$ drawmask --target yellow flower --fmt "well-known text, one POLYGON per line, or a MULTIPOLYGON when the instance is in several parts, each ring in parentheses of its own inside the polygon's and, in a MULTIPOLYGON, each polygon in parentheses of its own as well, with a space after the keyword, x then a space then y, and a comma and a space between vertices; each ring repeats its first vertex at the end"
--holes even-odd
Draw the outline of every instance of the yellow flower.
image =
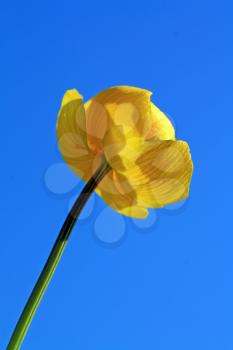
POLYGON ((88 181, 102 163, 106 162, 110 165, 111 169, 99 184, 96 191, 108 205, 118 212, 131 217, 143 218, 148 215, 147 208, 159 208, 188 197, 193 167, 189 148, 186 142, 176 140, 174 128, 168 119, 150 100, 151 92, 140 88, 125 86, 116 86, 101 92, 84 104, 82 97, 76 90, 68 90, 64 95, 58 117, 57 126, 57 133, 59 146, 64 159, 71 169, 85 181, 88 181))

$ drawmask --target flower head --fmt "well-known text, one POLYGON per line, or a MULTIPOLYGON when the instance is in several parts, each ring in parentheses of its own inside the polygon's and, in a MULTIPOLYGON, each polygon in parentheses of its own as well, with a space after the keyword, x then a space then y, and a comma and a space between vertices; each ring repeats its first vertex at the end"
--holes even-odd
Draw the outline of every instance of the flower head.
POLYGON ((140 218, 146 217, 148 213, 147 208, 159 208, 188 197, 193 167, 189 148, 186 142, 176 140, 175 131, 169 120, 150 100, 151 92, 138 88, 126 86, 116 86, 103 91, 84 103, 81 95, 75 90, 68 90, 64 95, 58 117, 57 126, 57 133, 59 146, 64 159, 74 172, 80 176, 84 181, 88 181, 102 163, 106 162, 112 167, 99 184, 96 191, 108 205, 118 212, 128 216, 140 218))

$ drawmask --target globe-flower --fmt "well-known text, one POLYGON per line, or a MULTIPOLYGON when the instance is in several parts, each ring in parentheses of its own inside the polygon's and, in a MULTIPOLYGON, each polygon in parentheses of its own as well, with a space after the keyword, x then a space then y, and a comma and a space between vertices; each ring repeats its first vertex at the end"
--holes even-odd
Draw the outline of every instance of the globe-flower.
POLYGON ((57 122, 57 132, 59 147, 64 159, 74 172, 87 182, 103 162, 107 162, 111 169, 97 186, 96 191, 108 205, 118 212, 132 217, 143 218, 148 214, 147 208, 159 208, 188 197, 193 167, 188 144, 183 141, 177 141, 175 137, 175 131, 170 121, 150 100, 151 92, 143 89, 127 86, 116 86, 101 92, 85 103, 77 90, 68 90, 64 95, 57 122))
POLYGON ((75 90, 68 90, 64 96, 58 117, 57 126, 57 133, 59 146, 64 159, 74 172, 87 183, 74 204, 62 227, 44 267, 19 319, 6 350, 19 350, 21 345, 40 302, 59 262, 73 228, 83 207, 94 190, 103 198, 105 202, 115 210, 125 215, 138 218, 145 218, 148 213, 147 208, 158 208, 183 199, 188 196, 193 167, 188 145, 185 141, 176 141, 174 129, 167 117, 150 101, 151 94, 148 90, 125 86, 118 86, 103 91, 84 104, 81 95, 75 90))

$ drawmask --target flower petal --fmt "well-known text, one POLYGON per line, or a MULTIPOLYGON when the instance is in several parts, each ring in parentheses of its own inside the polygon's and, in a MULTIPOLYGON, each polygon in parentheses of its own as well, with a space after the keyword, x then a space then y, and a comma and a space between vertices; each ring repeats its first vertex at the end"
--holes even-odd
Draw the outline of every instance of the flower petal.
POLYGON ((140 154, 145 142, 143 138, 139 135, 136 129, 131 128, 127 128, 124 126, 113 126, 108 132, 105 136, 104 141, 104 154, 107 161, 114 170, 118 171, 125 170, 135 165, 135 162, 140 154))
MULTIPOLYGON (((117 87, 112 87, 101 92, 92 98, 87 104, 90 109, 90 105, 94 104, 93 109, 95 108, 99 110, 98 113, 106 121, 106 114, 108 117, 108 119, 105 123, 106 128, 105 132, 111 127, 115 125, 119 125, 136 128, 141 134, 143 130, 146 118, 150 117, 151 111, 151 107, 150 100, 151 92, 147 90, 139 88, 127 86, 115 86, 117 87), (102 112, 99 111, 102 109, 102 112)), ((95 121, 96 113, 93 112, 91 120, 96 126, 95 121)))
POLYGON ((148 213, 146 209, 137 205, 136 198, 137 195, 135 191, 130 185, 127 179, 122 175, 118 174, 113 170, 106 175, 99 184, 96 190, 97 193, 110 207, 118 212, 131 217, 141 218, 146 217, 148 213))
POLYGON ((193 166, 189 149, 188 144, 182 141, 162 141, 147 145, 143 154, 138 159, 134 168, 126 171, 124 175, 129 178, 130 184, 135 190, 137 194, 137 201, 138 205, 148 207, 161 207, 183 199, 187 197, 189 193, 189 187, 193 170, 193 166))
POLYGON ((89 100, 84 106, 86 114, 86 127, 87 139, 88 147, 96 153, 104 151, 103 150, 103 139, 105 134, 108 127, 109 120, 108 115, 103 105, 93 100, 89 100))
POLYGON ((137 206, 133 206, 126 208, 117 211, 120 213, 127 216, 140 219, 146 218, 148 215, 148 210, 145 208, 137 206))
POLYGON ((58 144, 63 157, 65 161, 78 175, 84 179, 89 179, 94 171, 96 162, 96 156, 90 152, 87 144, 86 133, 86 126, 85 111, 83 106, 82 97, 76 90, 68 90, 63 97, 62 104, 58 115, 57 126, 57 130, 58 144))
POLYGON ((69 89, 71 90, 67 90, 63 97, 62 101, 61 108, 68 104, 70 102, 76 101, 76 100, 81 102, 82 103, 83 98, 81 94, 75 89, 69 89))
POLYGON ((163 140, 175 140, 175 132, 174 128, 172 124, 165 114, 156 106, 151 102, 151 118, 147 120, 149 121, 149 125, 145 130, 145 139, 151 139, 153 138, 163 140))

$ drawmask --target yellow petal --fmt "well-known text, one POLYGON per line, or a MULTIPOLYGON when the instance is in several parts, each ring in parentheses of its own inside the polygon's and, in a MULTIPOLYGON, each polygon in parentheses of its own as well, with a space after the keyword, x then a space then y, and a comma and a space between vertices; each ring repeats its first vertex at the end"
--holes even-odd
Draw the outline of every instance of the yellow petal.
POLYGON ((82 102, 83 97, 79 93, 76 89, 70 89, 72 90, 67 90, 63 97, 62 101, 61 108, 70 102, 77 100, 82 102))
POLYGON ((127 179, 122 175, 117 175, 115 171, 111 170, 103 179, 99 184, 97 188, 97 192, 113 209, 118 210, 136 204, 136 194, 133 188, 129 184, 127 179))
POLYGON ((130 167, 134 166, 136 160, 140 154, 142 149, 144 145, 144 139, 140 136, 136 130, 132 128, 127 128, 124 126, 114 126, 106 133, 104 140, 104 154, 107 161, 114 170, 118 171, 125 170, 130 167))
POLYGON ((95 157, 90 151, 87 145, 86 134, 86 128, 85 111, 83 106, 82 97, 76 90, 68 90, 63 97, 62 104, 58 115, 57 126, 57 130, 58 144, 63 157, 65 161, 78 175, 84 179, 89 179, 93 172, 92 170, 95 166, 96 162, 95 157))
POLYGON ((120 213, 129 217, 138 218, 142 219, 147 217, 148 215, 148 210, 145 208, 137 206, 133 206, 126 208, 117 211, 120 213))
POLYGON ((86 127, 87 139, 88 147, 97 153, 102 152, 103 148, 103 139, 107 129, 108 129, 108 125, 109 121, 108 119, 108 115, 103 105, 93 100, 89 100, 84 106, 86 114, 86 127))
POLYGON ((141 134, 143 131, 144 125, 146 118, 150 117, 151 111, 150 98, 151 92, 147 90, 134 87, 126 86, 115 86, 117 87, 112 87, 101 92, 95 96, 88 102, 88 106, 93 105, 93 111, 91 121, 95 124, 95 114, 94 107, 98 111, 99 119, 106 120, 106 115, 108 120, 104 123, 106 127, 106 132, 111 127, 115 125, 119 125, 129 127, 135 127, 141 134))
POLYGON ((174 128, 172 124, 165 114, 156 106, 151 102, 151 118, 147 120, 149 120, 149 126, 144 130, 146 130, 144 135, 146 140, 147 139, 151 139, 153 138, 163 140, 175 140, 175 132, 174 128))
POLYGON ((123 175, 119 174, 112 169, 103 179, 99 184, 96 190, 97 194, 113 209, 118 212, 124 215, 137 218, 142 218, 147 216, 147 210, 144 208, 137 205, 136 198, 136 193, 132 187, 130 186, 128 181, 123 175))
POLYGON ((181 200, 187 197, 189 193, 189 189, 193 168, 191 157, 189 150, 188 144, 182 141, 160 141, 146 146, 143 154, 137 159, 135 168, 125 171, 125 176, 129 178, 130 184, 135 190, 137 194, 137 201, 139 205, 147 207, 161 207, 181 200))
POLYGON ((86 145, 86 139, 85 135, 86 131, 85 111, 83 106, 82 97, 76 90, 68 90, 65 94, 63 98, 60 110, 58 114, 57 127, 57 135, 59 140, 63 135, 68 133, 73 134, 80 139, 80 143, 86 145))

